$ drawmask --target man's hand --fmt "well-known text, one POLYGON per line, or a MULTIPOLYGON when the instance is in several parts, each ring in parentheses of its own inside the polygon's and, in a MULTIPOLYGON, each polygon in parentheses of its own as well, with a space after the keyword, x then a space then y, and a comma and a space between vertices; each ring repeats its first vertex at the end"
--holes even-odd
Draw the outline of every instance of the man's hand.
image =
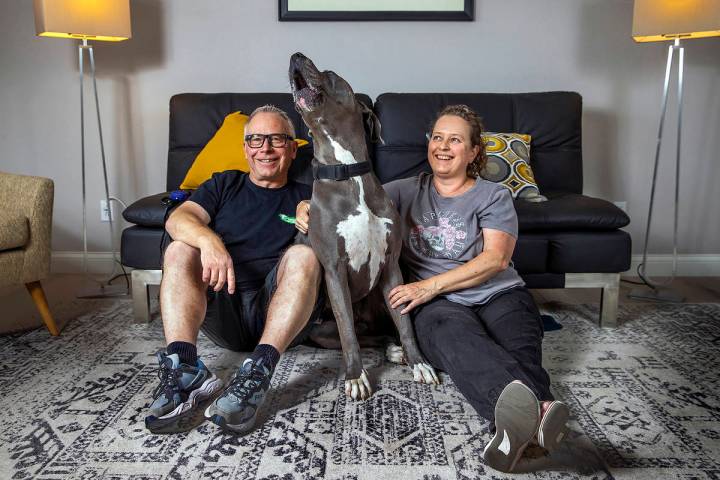
POLYGON ((304 234, 307 234, 309 222, 310 200, 303 200, 297 205, 296 210, 296 215, 295 226, 298 230, 304 234))
POLYGON ((390 291, 389 298, 392 308, 395 309, 404 304, 407 304, 400 313, 405 314, 409 313, 415 307, 431 300, 439 294, 439 290, 432 279, 429 279, 397 286, 390 291))
POLYGON ((200 240, 201 263, 203 268, 202 277, 203 282, 207 283, 216 292, 220 291, 227 282, 229 294, 233 294, 235 290, 235 278, 232 258, 218 236, 214 235, 213 236, 200 240))

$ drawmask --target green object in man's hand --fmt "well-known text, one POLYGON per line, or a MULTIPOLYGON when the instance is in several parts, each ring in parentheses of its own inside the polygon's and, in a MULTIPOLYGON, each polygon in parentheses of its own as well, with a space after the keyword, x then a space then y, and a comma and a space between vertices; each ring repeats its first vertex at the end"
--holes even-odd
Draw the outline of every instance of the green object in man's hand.
POLYGON ((279 214, 280 219, 285 222, 291 224, 295 224, 296 220, 296 218, 295 217, 291 217, 284 214, 279 214))

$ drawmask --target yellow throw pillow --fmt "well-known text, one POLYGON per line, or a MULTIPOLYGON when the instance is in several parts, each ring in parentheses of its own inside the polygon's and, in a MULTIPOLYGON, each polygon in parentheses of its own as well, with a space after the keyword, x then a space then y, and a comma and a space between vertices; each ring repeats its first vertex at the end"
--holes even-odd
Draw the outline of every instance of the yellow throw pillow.
MULTIPOLYGON (((249 172, 249 166, 243 149, 244 137, 244 128, 249 116, 237 111, 226 116, 221 126, 212 138, 198 154, 180 186, 180 190, 194 190, 211 177, 213 173, 229 170, 239 170, 249 172)), ((300 139, 295 139, 299 146, 308 145, 307 141, 300 139)))
POLYGON ((482 135, 486 143, 487 164, 481 173, 482 177, 490 181, 502 184, 511 192, 513 198, 519 198, 531 202, 540 202, 548 200, 540 193, 529 163, 531 136, 526 134, 510 133, 495 133, 487 132, 482 135))

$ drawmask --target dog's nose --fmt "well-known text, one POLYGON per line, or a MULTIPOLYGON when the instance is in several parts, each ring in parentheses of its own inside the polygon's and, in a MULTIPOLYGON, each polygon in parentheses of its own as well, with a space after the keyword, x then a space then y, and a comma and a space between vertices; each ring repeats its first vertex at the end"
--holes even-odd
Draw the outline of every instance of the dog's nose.
POLYGON ((307 57, 303 54, 300 52, 295 52, 291 57, 291 59, 293 62, 300 61, 307 59, 307 57))

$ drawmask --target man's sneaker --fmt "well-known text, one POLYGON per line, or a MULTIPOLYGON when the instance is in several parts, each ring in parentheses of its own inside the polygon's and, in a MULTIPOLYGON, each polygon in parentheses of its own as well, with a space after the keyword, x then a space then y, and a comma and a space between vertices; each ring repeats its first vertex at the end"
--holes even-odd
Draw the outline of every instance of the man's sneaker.
POLYGON ((245 433, 254 427, 258 411, 264 400, 269 387, 272 374, 269 368, 260 360, 254 361, 248 357, 243 363, 241 367, 234 375, 225 391, 205 410, 205 417, 222 428, 237 433, 245 433))
POLYGON ((210 372, 206 366, 198 359, 195 367, 181 363, 177 354, 167 355, 163 352, 157 352, 159 366, 158 375, 160 382, 153 392, 153 401, 149 408, 151 414, 145 418, 145 425, 153 433, 165 433, 187 431, 195 426, 194 418, 200 404, 222 388, 222 381, 210 372))

